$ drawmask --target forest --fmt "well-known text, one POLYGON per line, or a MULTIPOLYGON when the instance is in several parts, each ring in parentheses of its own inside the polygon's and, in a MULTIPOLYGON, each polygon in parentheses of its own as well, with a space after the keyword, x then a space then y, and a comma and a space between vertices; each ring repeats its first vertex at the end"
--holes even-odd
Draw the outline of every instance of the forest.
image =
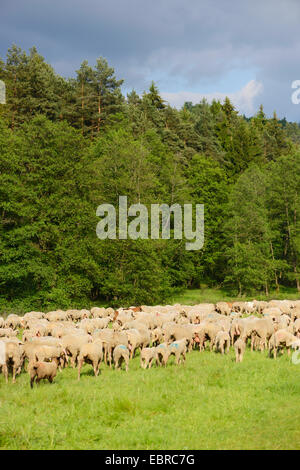
POLYGON ((154 81, 141 96, 134 89, 125 96, 122 92, 123 82, 104 58, 100 57, 93 66, 84 61, 71 79, 59 76, 34 47, 27 53, 14 44, 0 62, 0 79, 6 84, 6 104, 0 105, 0 307, 4 311, 9 304, 21 310, 82 307, 103 302, 113 306, 165 303, 176 293, 191 288, 224 286, 236 295, 263 293, 287 287, 300 288, 300 124, 278 118, 275 111, 271 118, 267 118, 262 105, 251 118, 239 114, 230 100, 195 103, 187 102, 178 111, 163 100, 154 81), (103 203, 118 204, 119 195, 127 196, 129 204, 205 204, 205 237, 203 250, 187 252, 184 239, 180 240, 99 240, 96 235, 96 208, 103 203))

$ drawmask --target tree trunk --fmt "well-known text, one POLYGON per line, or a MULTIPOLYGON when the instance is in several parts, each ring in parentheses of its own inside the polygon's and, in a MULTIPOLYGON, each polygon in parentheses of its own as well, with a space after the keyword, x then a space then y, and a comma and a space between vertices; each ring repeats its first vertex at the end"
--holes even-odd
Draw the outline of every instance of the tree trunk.
POLYGON ((81 100, 82 116, 82 135, 84 135, 84 84, 82 81, 81 92, 81 100))
MULTIPOLYGON (((15 122, 16 106, 17 105, 14 105, 13 110, 12 117, 12 121, 11 126, 13 132, 14 130, 15 122)), ((16 82, 17 76, 15 73, 14 78, 14 98, 16 101, 16 82)))
POLYGON ((100 129, 101 113, 101 97, 99 92, 98 99, 98 118, 97 131, 99 134, 100 129))
MULTIPOLYGON (((276 288, 276 292, 279 292, 279 286, 277 272, 275 268, 274 270, 274 275, 276 288)), ((270 246, 272 257, 273 262, 275 261, 273 248, 272 243, 273 242, 270 242, 270 246)))
POLYGON ((268 288, 268 284, 266 281, 265 286, 265 293, 268 298, 269 293, 268 288))

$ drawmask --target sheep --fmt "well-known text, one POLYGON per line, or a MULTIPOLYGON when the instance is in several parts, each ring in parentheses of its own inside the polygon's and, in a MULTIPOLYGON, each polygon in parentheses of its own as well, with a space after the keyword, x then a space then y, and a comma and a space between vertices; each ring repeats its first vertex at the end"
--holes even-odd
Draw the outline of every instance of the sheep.
POLYGON ((218 302, 216 305, 216 311, 222 314, 226 315, 230 315, 231 310, 227 302, 218 302))
POLYGON ((293 327, 293 332, 295 336, 300 337, 300 318, 298 318, 294 323, 292 327, 293 327))
POLYGON ((168 343, 160 343, 156 348, 157 357, 156 361, 157 365, 158 365, 162 366, 163 364, 166 368, 166 365, 169 355, 168 343))
POLYGON ((151 347, 153 348, 144 348, 141 350, 140 359, 140 364, 142 368, 146 369, 147 367, 151 368, 153 361, 157 359, 157 352, 156 347, 151 347))
POLYGON ((4 327, 7 328, 11 328, 14 330, 15 330, 20 327, 22 327, 22 319, 20 316, 13 314, 9 314, 5 321, 4 327))
POLYGON ((127 373, 128 371, 129 357, 129 352, 128 348, 124 345, 122 344, 118 344, 114 349, 113 353, 113 357, 115 369, 117 369, 121 368, 122 361, 123 362, 125 362, 125 369, 127 373))
POLYGON ((299 338, 298 338, 291 333, 285 329, 281 329, 277 331, 272 335, 272 336, 269 343, 269 350, 270 356, 273 351, 273 356, 275 360, 277 356, 277 351, 279 348, 283 348, 285 346, 288 352, 288 355, 290 355, 290 348, 293 347, 298 344, 299 340, 299 338))
POLYGON ((23 363, 23 350, 17 342, 13 341, 6 341, 5 344, 5 361, 3 365, 2 364, 3 373, 5 377, 6 383, 8 383, 8 372, 9 368, 12 368, 13 376, 12 382, 15 383, 15 378, 17 374, 21 372, 21 370, 23 363))
POLYGON ((57 322, 66 320, 68 316, 67 317, 67 313, 61 310, 56 310, 58 311, 54 311, 48 312, 45 316, 45 318, 50 322, 57 322))
POLYGON ((61 342, 68 355, 70 355, 71 359, 71 364, 74 369, 80 350, 83 345, 92 341, 92 337, 89 335, 76 335, 72 334, 70 335, 66 335, 61 338, 61 342))
POLYGON ((94 318, 103 318, 107 316, 106 310, 105 308, 93 307, 91 310, 91 316, 94 318))
POLYGON ((229 352, 230 342, 230 337, 228 333, 224 331, 219 331, 216 336, 215 342, 215 346, 217 351, 220 350, 220 351, 223 355, 225 351, 227 353, 229 352))
POLYGON ((40 361, 38 362, 33 362, 29 364, 28 373, 29 371, 30 379, 30 384, 31 388, 33 388, 33 384, 35 380, 38 385, 41 379, 47 379, 51 384, 56 376, 57 372, 57 364, 55 361, 49 362, 44 362, 40 361))
POLYGON ((163 339, 163 335, 162 330, 160 327, 156 327, 155 329, 151 331, 151 341, 153 346, 157 346, 163 339))
POLYGON ((175 361, 177 365, 184 362, 186 358, 187 346, 189 344, 189 340, 186 338, 182 338, 181 340, 175 341, 171 343, 168 347, 169 354, 168 358, 172 355, 176 356, 175 357, 175 361))
POLYGON ((80 380, 80 375, 81 369, 84 363, 92 364, 94 371, 95 376, 98 376, 100 364, 103 359, 103 345, 101 340, 97 339, 94 342, 85 344, 81 346, 80 351, 78 357, 78 380, 80 380))
POLYGON ((0 337, 12 337, 17 336, 18 332, 17 330, 13 330, 12 328, 0 328, 0 337))
POLYGON ((246 342, 245 337, 241 337, 235 341, 234 346, 236 358, 236 362, 242 362, 244 354, 246 347, 246 342))
POLYGON ((49 360, 54 360, 58 364, 60 368, 67 362, 67 357, 66 350, 60 345, 50 345, 37 342, 34 341, 30 342, 26 342, 24 345, 24 353, 27 358, 29 362, 49 360))

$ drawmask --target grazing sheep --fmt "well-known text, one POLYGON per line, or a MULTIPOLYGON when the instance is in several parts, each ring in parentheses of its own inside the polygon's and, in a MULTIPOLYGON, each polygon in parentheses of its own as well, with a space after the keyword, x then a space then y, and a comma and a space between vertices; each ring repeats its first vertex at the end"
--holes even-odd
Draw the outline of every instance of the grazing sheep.
POLYGON ((294 335, 297 335, 295 336, 300 337, 300 318, 299 318, 297 319, 296 319, 293 325, 293 331, 294 335))
POLYGON ((113 357, 115 368, 116 369, 121 368, 122 362, 125 362, 125 366, 126 372, 128 371, 129 357, 129 352, 128 348, 124 345, 117 345, 114 349, 113 353, 113 357))
POLYGON ((9 369, 12 369, 14 383, 23 366, 24 358, 28 359, 28 370, 32 375, 31 388, 36 377, 38 383, 42 378, 55 377, 58 368, 68 365, 68 355, 74 368, 78 363, 78 379, 80 379, 81 370, 84 363, 92 364, 95 376, 99 376, 101 360, 111 365, 113 360, 115 369, 119 369, 124 361, 127 372, 130 359, 134 357, 135 351, 140 348, 140 366, 144 369, 151 368, 154 361, 161 366, 165 366, 171 355, 175 355, 175 364, 185 363, 186 355, 193 347, 202 351, 210 343, 210 350, 219 351, 223 354, 229 352, 230 341, 234 347, 236 362, 242 362, 248 341, 251 337, 251 349, 263 349, 268 346, 276 359, 277 351, 286 349, 290 355, 290 348, 300 348, 300 301, 296 302, 282 301, 260 302, 254 300, 253 302, 239 302, 232 304, 225 302, 214 304, 183 305, 122 308, 115 310, 95 307, 91 310, 58 310, 45 314, 41 312, 28 312, 22 317, 13 314, 4 319, 0 316, 0 344, 4 343, 9 355, 5 357, 4 364, 0 365, 7 383, 9 369), (50 369, 56 364, 55 374, 46 371, 50 363, 50 369), (47 367, 41 366, 40 378, 38 378, 38 364, 45 364, 47 367), (251 315, 246 318, 240 318, 244 313, 251 315), (23 343, 17 338, 22 333, 23 343))
POLYGON ((215 344, 216 337, 219 331, 224 331, 221 325, 218 324, 210 321, 206 321, 201 324, 195 336, 196 336, 195 339, 198 344, 199 342, 199 347, 201 352, 205 347, 205 342, 209 340, 210 342, 210 351, 212 351, 215 344))
POLYGON ((236 362, 242 362, 244 354, 246 347, 246 343, 245 338, 239 338, 239 339, 235 341, 234 346, 236 358, 236 362))
POLYGON ((33 384, 35 380, 38 385, 41 379, 47 379, 51 384, 56 376, 57 372, 57 364, 55 361, 49 362, 43 362, 39 361, 41 362, 33 362, 29 364, 28 373, 29 371, 30 379, 30 384, 31 388, 33 388, 33 384))
POLYGON ((246 335, 251 334, 251 351, 253 350, 254 344, 254 339, 257 335, 260 339, 260 348, 262 352, 265 347, 267 350, 268 344, 269 339, 275 331, 276 327, 270 318, 258 318, 248 324, 249 328, 246 335))
POLYGON ((54 360, 60 368, 67 363, 67 357, 66 350, 60 345, 51 345, 44 343, 40 343, 33 340, 25 343, 24 346, 24 356, 28 359, 29 363, 32 362, 37 361, 41 362, 47 360, 54 360))
POLYGON ((93 318, 103 318, 107 316, 105 308, 93 307, 91 310, 91 314, 93 318))
POLYGON ((230 315, 231 310, 227 302, 218 302, 216 305, 216 311, 222 314, 226 315, 230 315))
POLYGON ((145 329, 141 330, 133 329, 129 329, 131 330, 125 330, 125 333, 128 339, 128 347, 130 351, 130 359, 132 359, 136 350, 136 349, 141 348, 141 349, 146 347, 150 345, 151 337, 149 331, 145 329))
POLYGON ((80 380, 80 375, 81 369, 84 363, 92 364, 94 371, 95 376, 98 376, 99 372, 100 364, 103 359, 103 345, 101 339, 96 339, 94 342, 85 344, 81 346, 80 351, 78 357, 78 380, 80 380))
POLYGON ((223 355, 225 351, 227 353, 229 352, 230 342, 230 337, 228 333, 224 331, 219 331, 216 336, 215 343, 216 351, 220 351, 223 355))
POLYGON ((157 346, 163 339, 163 335, 162 330, 160 327, 156 327, 155 329, 151 331, 151 341, 153 346, 157 346))
POLYGON ((23 350, 21 346, 17 342, 13 341, 7 341, 5 345, 5 362, 2 366, 3 373, 5 377, 6 383, 8 383, 8 377, 9 369, 12 369, 12 373, 13 377, 12 382, 15 383, 16 374, 20 373, 23 363, 23 350))
POLYGON ((188 338, 184 338, 182 339, 174 342, 170 344, 168 348, 169 352, 169 357, 174 354, 175 358, 175 362, 178 366, 180 363, 184 363, 184 362, 186 358, 187 346, 189 342, 188 338))
POLYGON ((10 314, 6 319, 4 328, 11 328, 14 330, 15 330, 20 327, 22 327, 22 318, 19 316, 14 314, 10 314))
POLYGON ((109 358, 108 359, 109 366, 111 367, 112 357, 113 350, 119 345, 124 345, 129 348, 131 347, 127 336, 125 332, 123 332, 113 331, 111 336, 109 340, 106 342, 104 344, 105 357, 109 358))
POLYGON ((78 335, 72 334, 70 335, 66 335, 61 338, 61 342, 68 355, 70 356, 71 360, 71 364, 73 368, 75 368, 76 362, 82 346, 92 341, 92 337, 89 335, 78 335))
POLYGON ((272 336, 269 343, 269 347, 270 357, 272 352, 273 352, 273 356, 275 360, 277 356, 277 350, 286 347, 287 351, 288 351, 288 355, 290 355, 290 348, 293 347, 298 344, 299 340, 299 338, 298 338, 288 331, 284 329, 281 329, 277 331, 272 336))
POLYGON ((164 365, 166 368, 167 359, 168 361, 169 353, 168 344, 166 343, 162 343, 156 347, 157 358, 156 360, 157 364, 161 366, 164 365))
POLYGON ((12 328, 0 328, 0 337, 12 337, 17 336, 18 332, 17 330, 13 330, 12 328))
POLYGON ((146 369, 147 367, 151 368, 153 361, 157 359, 157 352, 156 347, 151 347, 153 348, 143 348, 141 351, 140 360, 140 364, 142 368, 146 369))

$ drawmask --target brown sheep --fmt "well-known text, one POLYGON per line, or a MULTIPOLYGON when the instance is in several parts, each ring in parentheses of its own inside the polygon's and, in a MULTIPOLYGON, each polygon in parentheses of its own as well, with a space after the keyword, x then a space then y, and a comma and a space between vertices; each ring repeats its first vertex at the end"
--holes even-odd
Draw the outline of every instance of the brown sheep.
POLYGON ((31 388, 33 388, 33 384, 36 378, 36 382, 37 384, 43 379, 47 379, 51 384, 57 373, 57 363, 54 361, 51 362, 34 362, 29 364, 29 369, 28 369, 30 377, 30 384, 31 388))

